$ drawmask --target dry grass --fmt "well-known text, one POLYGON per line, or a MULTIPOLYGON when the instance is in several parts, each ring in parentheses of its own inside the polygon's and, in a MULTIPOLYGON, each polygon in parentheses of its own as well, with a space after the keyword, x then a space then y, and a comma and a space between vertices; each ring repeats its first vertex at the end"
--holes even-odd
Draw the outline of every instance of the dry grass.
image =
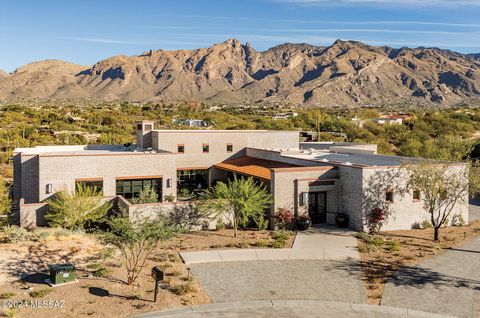
MULTIPOLYGON (((58 309, 36 309, 24 308, 15 310, 16 317, 127 317, 146 312, 182 306, 203 304, 211 302, 208 296, 190 274, 188 269, 181 261, 178 252, 222 248, 258 248, 258 242, 271 244, 275 242, 270 231, 239 231, 239 237, 234 239, 232 230, 210 231, 202 231, 179 235, 170 241, 162 243, 159 249, 148 259, 144 269, 135 284, 130 286, 123 283, 126 276, 120 256, 113 250, 100 245, 94 235, 77 233, 59 233, 54 229, 40 229, 35 232, 48 231, 48 236, 42 234, 42 240, 10 244, 0 244, 0 283, 0 294, 11 296, 10 300, 33 300, 32 295, 37 296, 37 292, 49 287, 43 282, 48 264, 70 262, 76 266, 79 283, 54 288, 40 300, 65 300, 65 307, 58 309), (160 266, 165 271, 165 282, 159 290, 157 303, 153 303, 154 280, 149 276, 152 266, 160 266), (20 276, 26 273, 38 273, 20 281, 20 276), (102 275, 98 275, 98 270, 102 270, 102 275)), ((292 246, 294 237, 292 232, 286 246, 292 246)), ((0 316, 7 311, 0 308, 0 316)))
POLYGON ((373 304, 379 304, 383 293, 385 282, 403 266, 408 265, 415 265, 428 258, 442 253, 446 250, 463 244, 472 239, 480 236, 480 222, 478 221, 466 226, 441 228, 440 233, 441 240, 438 242, 433 242, 433 229, 421 229, 392 231, 384 232, 377 236, 373 242, 371 239, 358 239, 358 245, 363 271, 368 303, 373 304))

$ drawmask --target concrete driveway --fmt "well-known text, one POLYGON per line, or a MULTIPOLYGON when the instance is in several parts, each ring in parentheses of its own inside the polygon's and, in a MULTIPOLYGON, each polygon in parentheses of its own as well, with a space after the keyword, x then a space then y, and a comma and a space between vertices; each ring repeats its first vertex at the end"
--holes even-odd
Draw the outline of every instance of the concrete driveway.
POLYGON ((403 309, 363 304, 359 305, 340 302, 304 301, 294 301, 290 300, 282 301, 268 301, 242 302, 216 304, 188 307, 145 314, 137 317, 138 318, 183 317, 188 318, 273 318, 335 318, 339 317, 352 318, 362 317, 377 318, 440 318, 445 316, 403 309))
POLYGON ((473 221, 480 220, 480 199, 470 199, 469 202, 469 221, 473 221))
POLYGON ((480 316, 480 238, 478 238, 460 248, 454 248, 439 256, 429 259, 419 266, 407 267, 399 271, 393 279, 386 284, 381 303, 383 305, 407 308, 457 316, 476 318, 480 316))
POLYGON ((226 302, 283 299, 338 301, 356 303, 367 303, 363 283, 360 278, 361 267, 357 261, 344 261, 298 260, 272 260, 270 261, 254 261, 190 264, 191 270, 197 280, 214 302, 226 302))

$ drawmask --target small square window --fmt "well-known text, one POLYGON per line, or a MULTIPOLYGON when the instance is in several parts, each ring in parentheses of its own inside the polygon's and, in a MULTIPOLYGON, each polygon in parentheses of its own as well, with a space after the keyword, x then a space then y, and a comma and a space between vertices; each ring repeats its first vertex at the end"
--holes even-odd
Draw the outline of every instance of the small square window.
POLYGON ((137 124, 137 130, 142 130, 142 124, 137 124))
POLYGON ((185 146, 181 144, 180 144, 178 145, 177 146, 177 153, 182 154, 185 152, 185 146))
POLYGON ((152 130, 152 125, 151 124, 147 124, 143 127, 145 127, 145 131, 147 131, 147 132, 152 130))
POLYGON ((393 203, 394 201, 394 195, 393 191, 387 191, 385 195, 385 200, 388 202, 393 203))
POLYGON ((416 201, 420 201, 421 197, 421 195, 420 190, 416 189, 414 189, 413 192, 413 200, 416 201))
POLYGON ((233 152, 233 145, 231 144, 227 144, 226 147, 226 151, 229 153, 233 152))
POLYGON ((209 145, 207 144, 203 144, 202 147, 202 152, 205 153, 209 153, 209 145))

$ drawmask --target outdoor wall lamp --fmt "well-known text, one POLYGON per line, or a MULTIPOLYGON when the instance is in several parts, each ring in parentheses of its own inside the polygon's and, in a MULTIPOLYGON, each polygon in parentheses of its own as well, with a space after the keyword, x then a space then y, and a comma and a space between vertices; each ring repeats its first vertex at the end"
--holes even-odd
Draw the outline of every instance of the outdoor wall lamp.
POLYGON ((52 184, 46 184, 46 194, 51 194, 53 190, 53 188, 52 184))
POLYGON ((171 188, 172 186, 172 178, 168 178, 166 184, 167 188, 171 188))
POLYGON ((300 195, 300 206, 303 206, 307 204, 308 202, 308 192, 302 192, 300 195))

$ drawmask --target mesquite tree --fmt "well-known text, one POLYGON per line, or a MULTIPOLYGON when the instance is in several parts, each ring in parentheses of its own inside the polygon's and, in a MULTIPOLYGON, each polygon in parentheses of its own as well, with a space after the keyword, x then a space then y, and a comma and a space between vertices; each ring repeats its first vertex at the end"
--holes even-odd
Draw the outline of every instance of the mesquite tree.
POLYGON ((450 163, 442 164, 424 161, 407 167, 410 173, 408 183, 409 187, 420 191, 424 209, 430 214, 430 219, 434 229, 434 240, 439 241, 439 230, 447 221, 456 207, 461 204, 465 203, 468 197, 469 184, 468 171, 464 166, 450 163))

